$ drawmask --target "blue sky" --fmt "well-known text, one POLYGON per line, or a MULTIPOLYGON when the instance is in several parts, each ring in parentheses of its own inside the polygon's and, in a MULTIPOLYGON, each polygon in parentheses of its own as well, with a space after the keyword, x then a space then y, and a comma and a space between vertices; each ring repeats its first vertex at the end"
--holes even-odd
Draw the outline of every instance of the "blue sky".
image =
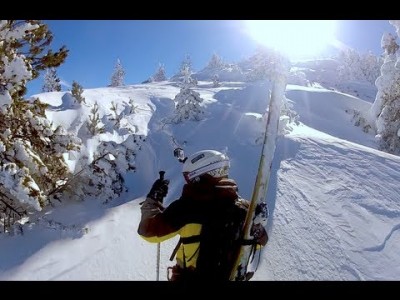
MULTIPOLYGON (((73 80, 77 81, 85 88, 106 87, 109 83, 117 58, 119 58, 126 72, 125 84, 136 84, 145 80, 155 72, 159 63, 163 63, 168 76, 172 76, 177 72, 182 61, 187 53, 191 56, 194 69, 199 70, 205 66, 213 53, 218 53, 226 62, 236 62, 251 55, 259 44, 244 30, 243 20, 124 20, 50 20, 45 22, 55 36, 52 45, 55 50, 65 44, 69 50, 69 55, 64 64, 57 69, 58 75, 65 84, 62 90, 68 90, 73 80)), ((377 54, 381 54, 380 41, 383 32, 395 32, 387 20, 366 20, 351 21, 336 21, 335 36, 337 40, 346 45, 363 52, 370 50, 377 54)), ((39 93, 43 84, 43 74, 38 78, 28 84, 28 96, 39 93)), ((320 34, 316 33, 314 37, 318 38, 320 34)))

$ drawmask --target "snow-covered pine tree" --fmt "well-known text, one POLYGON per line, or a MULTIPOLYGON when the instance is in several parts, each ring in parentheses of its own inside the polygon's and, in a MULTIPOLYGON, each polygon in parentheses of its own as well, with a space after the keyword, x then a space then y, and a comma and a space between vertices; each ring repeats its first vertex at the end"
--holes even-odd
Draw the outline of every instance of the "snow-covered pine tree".
POLYGON ((111 82, 110 86, 113 87, 123 86, 124 84, 124 80, 125 72, 119 59, 117 59, 117 62, 114 68, 114 71, 111 78, 111 82))
POLYGON ((87 103, 85 101, 85 99, 82 95, 83 91, 83 89, 81 85, 75 81, 73 81, 72 86, 71 93, 72 95, 80 105, 83 101, 83 103, 87 103))
POLYGON ((55 68, 48 68, 44 77, 44 84, 41 91, 46 92, 61 91, 61 85, 60 80, 57 75, 56 70, 55 68))
POLYGON ((138 107, 138 105, 134 103, 134 100, 130 98, 129 99, 129 105, 126 107, 128 108, 127 111, 129 115, 132 114, 133 114, 137 113, 138 107))
POLYGON ((212 77, 213 83, 213 87, 219 87, 220 85, 219 78, 218 74, 214 74, 213 79, 212 77))
POLYGON ((204 110, 200 104, 203 100, 200 96, 200 94, 192 90, 191 89, 192 83, 188 67, 185 67, 184 74, 183 85, 179 93, 175 97, 174 101, 176 105, 175 106, 175 112, 171 119, 172 123, 179 123, 185 120, 192 120, 197 121, 201 120, 204 114, 204 110))
POLYGON ((79 175, 69 182, 68 188, 64 191, 66 196, 77 200, 92 197, 98 201, 107 202, 119 196, 123 192, 127 190, 124 184, 123 174, 129 171, 136 171, 136 165, 135 161, 137 152, 141 150, 141 145, 146 139, 141 135, 130 134, 126 141, 120 144, 113 141, 103 142, 97 147, 97 154, 89 165, 85 165, 84 161, 79 161, 82 166, 79 175))
MULTIPOLYGON (((381 76, 378 77, 376 81, 376 86, 378 90, 375 100, 369 111, 369 115, 376 130, 378 141, 382 150, 398 155, 400 154, 400 138, 398 134, 400 127, 400 74, 399 69, 400 63, 400 59, 397 59, 399 47, 396 41, 396 38, 389 33, 385 33, 382 38, 381 45, 384 51, 384 62, 381 68, 381 76)), ((392 21, 390 23, 396 27, 397 32, 399 32, 400 22, 392 21)))
POLYGON ((197 84, 197 79, 196 81, 193 77, 192 79, 190 68, 189 66, 185 66, 181 71, 182 78, 181 81, 180 86, 183 87, 195 87, 197 84))
POLYGON ((114 127, 117 128, 120 126, 120 123, 124 115, 123 111, 119 113, 118 110, 118 103, 116 103, 113 101, 111 101, 111 105, 110 109, 112 113, 110 117, 108 118, 109 120, 114 122, 114 127))
POLYGON ((189 54, 186 54, 180 65, 178 72, 168 80, 180 83, 181 83, 184 76, 185 69, 187 66, 190 73, 191 74, 193 74, 192 63, 191 58, 189 54))
POLYGON ((191 85, 192 80, 191 79, 191 73, 188 66, 185 66, 181 71, 182 77, 183 75, 182 82, 183 86, 187 86, 191 85))
POLYGON ((97 100, 94 104, 94 105, 91 110, 91 115, 89 115, 89 120, 87 123, 87 128, 91 135, 94 136, 100 133, 104 133, 104 127, 100 125, 101 121, 100 120, 98 109, 99 108, 98 105, 97 100))
POLYGON ((56 52, 48 49, 53 37, 47 26, 40 21, 30 20, 1 20, 0 25, 0 38, 1 42, 0 53, 0 231, 9 232, 14 223, 22 220, 30 212, 40 210, 58 196, 56 190, 70 174, 68 167, 63 158, 63 153, 79 149, 80 139, 68 134, 60 127, 54 128, 46 117, 45 111, 47 104, 41 103, 39 99, 29 102, 23 99, 28 81, 38 77, 41 70, 59 66, 66 58, 68 51, 64 46, 56 52))
POLYGON ((158 68, 154 75, 151 77, 153 82, 159 82, 167 80, 165 69, 164 65, 160 63, 158 68))
POLYGON ((192 67, 192 63, 191 58, 189 54, 186 54, 184 59, 181 64, 180 71, 180 72, 182 76, 186 75, 182 72, 187 69, 191 75, 193 72, 192 67))
POLYGON ((373 53, 369 52, 365 54, 361 54, 353 49, 345 49, 340 51, 336 59, 339 63, 338 69, 340 81, 342 82, 355 81, 365 81, 374 84, 376 80, 380 73, 380 67, 383 62, 381 58, 374 55, 373 53))
POLYGON ((164 64, 159 63, 159 66, 154 75, 149 77, 148 79, 142 82, 142 84, 150 83, 155 82, 159 82, 167 80, 165 69, 166 68, 162 65, 164 64))
POLYGON ((362 58, 362 63, 360 67, 363 75, 364 80, 365 80, 373 85, 374 85, 377 78, 379 77, 380 73, 380 68, 383 63, 383 61, 382 57, 374 55, 370 50, 369 52, 363 55, 362 58))
POLYGON ((191 76, 193 74, 192 65, 191 59, 189 55, 187 54, 181 64, 180 71, 179 69, 179 74, 174 76, 172 79, 179 81, 180 81, 181 86, 189 85, 194 86, 192 87, 197 86, 197 80, 191 76))
POLYGON ((153 79, 153 81, 158 82, 167 80, 167 75, 165 73, 165 69, 164 65, 160 63, 157 70, 152 77, 153 79))
POLYGON ((354 81, 358 77, 360 77, 360 63, 361 61, 359 53, 353 49, 344 49, 339 52, 337 59, 339 63, 338 69, 340 81, 343 82, 354 81))
MULTIPOLYGON (((396 41, 396 38, 389 33, 383 36, 381 44, 383 49, 385 50, 385 59, 381 69, 381 75, 376 81, 376 86, 378 90, 374 104, 370 109, 376 108, 374 112, 377 117, 375 122, 378 141, 379 141, 381 149, 388 152, 396 155, 400 155, 400 138, 399 134, 400 126, 400 72, 399 68, 400 64, 399 51, 399 46, 396 41), (375 101, 378 104, 375 106, 375 101)), ((400 21, 389 21, 396 29, 397 34, 399 35, 400 21)))
POLYGON ((256 52, 248 60, 249 70, 247 74, 247 81, 254 81, 270 79, 272 75, 273 71, 274 62, 278 54, 274 51, 264 47, 260 47, 256 49, 256 52))
POLYGON ((220 69, 224 67, 224 64, 222 59, 218 54, 214 53, 213 54, 209 62, 208 63, 206 68, 218 70, 216 69, 220 69))

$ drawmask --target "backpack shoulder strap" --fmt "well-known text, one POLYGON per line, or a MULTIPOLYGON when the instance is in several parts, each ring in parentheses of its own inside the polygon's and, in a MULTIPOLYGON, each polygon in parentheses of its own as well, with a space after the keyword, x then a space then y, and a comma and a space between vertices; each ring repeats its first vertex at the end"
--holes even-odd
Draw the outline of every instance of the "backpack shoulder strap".
POLYGON ((200 242, 200 235, 193 235, 195 236, 186 237, 182 238, 182 237, 180 238, 172 253, 170 257, 170 261, 173 261, 179 248, 181 244, 188 244, 193 243, 200 242))

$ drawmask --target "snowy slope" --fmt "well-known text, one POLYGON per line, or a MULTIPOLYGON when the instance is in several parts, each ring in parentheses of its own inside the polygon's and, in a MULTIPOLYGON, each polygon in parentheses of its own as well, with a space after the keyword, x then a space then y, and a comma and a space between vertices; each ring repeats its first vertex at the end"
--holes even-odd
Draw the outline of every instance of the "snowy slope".
MULTIPOLYGON (((139 204, 158 175, 158 170, 166 170, 166 176, 171 182, 166 204, 179 197, 183 182, 180 172, 181 166, 172 155, 173 148, 180 146, 189 154, 195 151, 208 148, 227 152, 231 160, 230 176, 238 182, 240 194, 247 199, 251 197, 261 147, 255 141, 262 132, 261 116, 268 105, 269 84, 260 83, 224 82, 221 87, 213 88, 211 82, 200 82, 196 90, 203 97, 207 116, 205 120, 174 125, 164 123, 163 119, 173 112, 173 100, 179 90, 174 83, 163 82, 120 87, 85 90, 86 105, 75 106, 64 92, 37 95, 52 105, 47 114, 55 123, 63 125, 83 139, 86 152, 94 151, 96 145, 103 140, 113 140, 121 144, 129 135, 128 129, 147 137, 136 159, 137 172, 126 174, 125 181, 129 188, 128 193, 106 205, 91 201, 59 204, 57 208, 46 208, 36 221, 36 226, 25 227, 23 235, 1 236, 0 280, 156 280, 157 245, 147 243, 138 236, 136 231, 140 216, 139 204), (108 129, 105 134, 91 138, 83 134, 82 127, 95 100, 99 103, 101 119, 108 129), (121 110, 132 98, 139 108, 136 113, 124 115, 122 122, 127 129, 113 129, 107 118, 112 101, 119 104, 121 110)), ((299 116, 300 125, 291 124, 293 131, 278 139, 268 196, 271 213, 268 228, 270 239, 253 280, 395 280, 400 278, 400 262, 399 239, 400 209, 398 190, 400 158, 377 150, 373 137, 352 124, 352 111, 366 111, 371 103, 350 95, 324 89, 288 85, 286 96, 299 116)), ((160 280, 166 280, 166 267, 173 264, 168 260, 177 238, 161 244, 160 280)))
POLYGON ((398 170, 400 158, 395 156, 330 136, 300 125, 288 137, 280 140, 275 158, 272 184, 268 199, 272 205, 272 218, 270 226, 271 238, 275 242, 269 244, 265 250, 263 266, 256 275, 256 279, 291 280, 398 280, 400 275, 398 247, 400 236, 399 232, 400 210, 399 197, 396 191, 400 177, 398 170))

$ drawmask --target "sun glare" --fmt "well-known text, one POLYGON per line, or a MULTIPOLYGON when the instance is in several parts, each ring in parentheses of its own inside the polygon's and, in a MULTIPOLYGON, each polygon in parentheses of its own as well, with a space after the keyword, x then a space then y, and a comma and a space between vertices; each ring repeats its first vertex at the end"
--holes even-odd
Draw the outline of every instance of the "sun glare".
POLYGON ((291 59, 309 58, 313 56, 317 55, 329 45, 335 43, 335 39, 336 21, 330 20, 252 20, 250 21, 245 21, 245 30, 249 36, 262 45, 268 47, 273 48, 284 53, 291 59))

